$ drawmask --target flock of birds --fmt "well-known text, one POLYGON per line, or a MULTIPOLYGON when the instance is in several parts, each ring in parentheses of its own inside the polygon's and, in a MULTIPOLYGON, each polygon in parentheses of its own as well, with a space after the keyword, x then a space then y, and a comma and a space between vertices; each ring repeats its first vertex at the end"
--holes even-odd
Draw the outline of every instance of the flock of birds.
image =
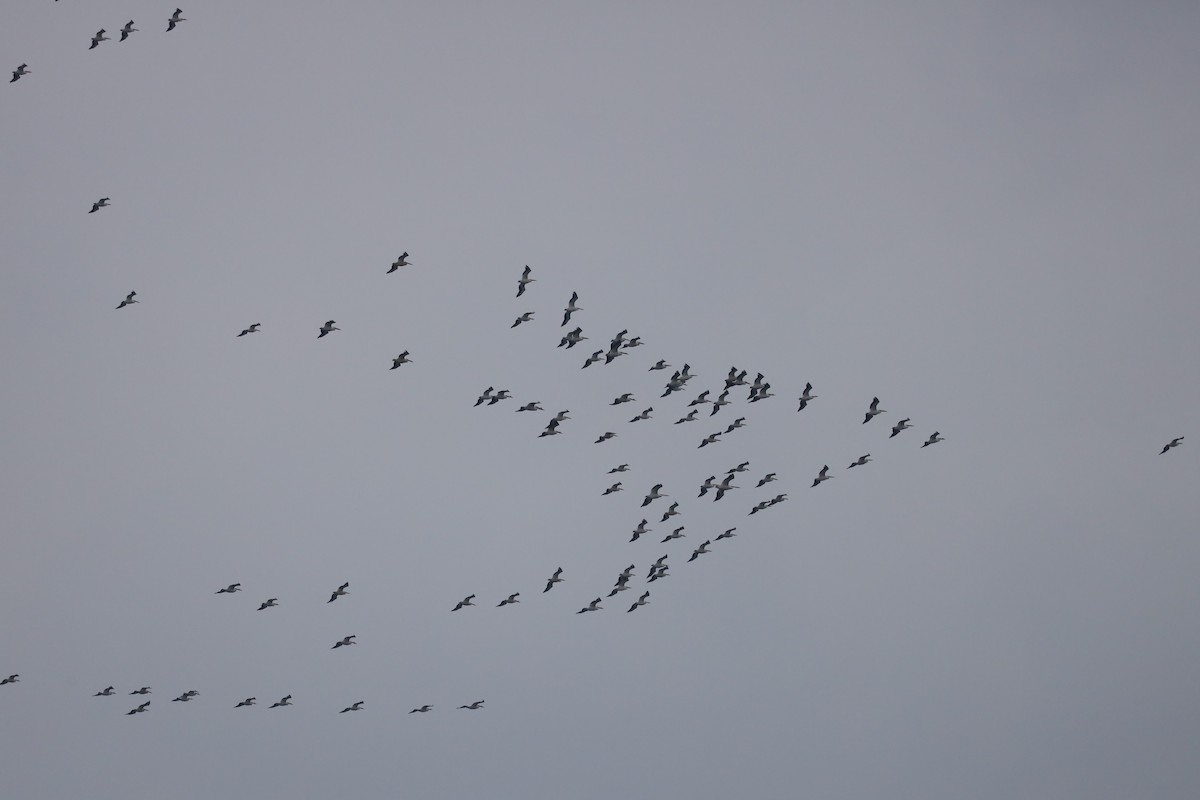
MULTIPOLYGON (((106 36, 107 29, 102 28, 93 35, 88 49, 96 49, 102 42, 111 41, 111 37, 106 36)), ((169 32, 175 29, 179 23, 187 20, 182 17, 182 9, 177 8, 168 20, 166 31, 169 32)), ((129 20, 120 30, 119 42, 127 40, 131 34, 138 31, 133 20, 129 20)), ((15 82, 24 76, 31 73, 27 63, 22 63, 12 73, 11 83, 15 82)), ((107 204, 107 198, 104 198, 101 202, 95 205, 92 211, 107 204)))

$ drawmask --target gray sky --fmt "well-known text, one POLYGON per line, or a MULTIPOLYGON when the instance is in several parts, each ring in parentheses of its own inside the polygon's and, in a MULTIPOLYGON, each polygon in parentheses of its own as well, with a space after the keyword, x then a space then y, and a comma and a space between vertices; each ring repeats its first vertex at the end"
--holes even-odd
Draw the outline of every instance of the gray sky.
POLYGON ((1196 397, 1200 231, 1198 6, 1187 3, 755 3, 437 3, 195 2, 167 35, 171 3, 20 0, 0 28, 5 71, 27 61, 31 73, 4 88, 0 207, 5 265, 0 303, 0 497, 5 513, 0 589, 0 673, 22 676, 0 690, 0 771, 7 794, 23 798, 395 797, 758 798, 1194 798, 1200 790, 1198 447, 1190 413, 1196 397), (733 365, 766 374, 777 397, 747 406, 744 389, 711 421, 671 425, 733 365), (703 478, 750 460, 737 489, 717 504, 695 497, 703 478), (579 367, 623 327, 647 343, 609 366, 579 367), (626 614, 653 560, 666 552, 673 567, 644 608, 626 614), (562 308, 575 290, 586 342, 557 350, 562 308), (596 614, 574 614, 633 562, 637 579, 596 614), (663 399, 659 357, 698 374, 685 391, 663 399), (681 504, 677 524, 658 522, 669 499, 638 507, 657 482, 681 504), (511 389, 516 402, 470 406, 488 384, 511 389), (736 524, 739 535, 686 564, 695 546, 736 524), (698 441, 741 415, 748 426, 699 451, 698 441), (561 437, 536 437, 556 410, 571 409, 561 437), (127 717, 140 685, 153 686, 148 713, 127 717), (779 491, 790 501, 749 518, 750 507, 779 491), (820 396, 802 414, 794 402, 807 380, 820 396), (601 498, 620 462, 625 492, 601 498), (566 582, 543 595, 545 577, 562 565, 566 582), (888 413, 860 424, 872 395, 888 413), (538 281, 513 298, 525 263, 538 281), (348 579, 351 595, 327 605, 328 592, 348 579), (889 440, 890 425, 908 416, 914 428, 889 440), (627 542, 643 515, 654 533, 627 542), (405 249, 414 266, 384 274, 405 249), (824 463, 836 479, 809 488, 824 463), (99 27, 115 39, 87 50, 99 27), (472 592, 480 607, 449 612, 472 592), (141 31, 114 41, 130 17, 141 31), (132 288, 141 303, 113 310, 132 288), (535 399, 547 413, 513 413, 535 399), (316 340, 328 318, 343 330, 316 340), (387 369, 402 349, 415 363, 387 369), (294 708, 265 708, 290 692, 294 708), (658 544, 678 524, 687 538, 658 544), (919 448, 935 429, 946 443, 919 448), (359 646, 330 651, 348 633, 359 646))

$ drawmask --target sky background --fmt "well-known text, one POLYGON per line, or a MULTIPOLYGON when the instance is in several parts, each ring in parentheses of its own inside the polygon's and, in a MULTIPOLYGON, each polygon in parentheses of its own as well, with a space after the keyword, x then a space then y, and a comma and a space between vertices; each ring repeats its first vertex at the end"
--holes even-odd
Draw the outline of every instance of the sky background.
POLYGON ((27 61, 31 73, 2 89, 0 332, 0 674, 22 677, 0 689, 0 781, 12 798, 516 798, 1195 798, 1200 791, 1200 678, 1197 389, 1200 99, 1199 5, 1173 2, 649 3, 193 2, 176 31, 164 32, 174 2, 9 2, 0 35, 5 71, 27 61), (714 419, 672 426, 700 390, 718 392, 730 365, 765 374, 777 397, 748 406, 743 387, 714 419), (623 327, 647 344, 608 366, 579 367, 623 327), (695 497, 701 481, 745 460, 751 465, 719 504, 695 497), (668 372, 647 372, 659 357, 697 374, 685 391, 660 399, 668 372), (634 563, 636 580, 595 614, 574 614, 634 563), (587 342, 556 350, 571 291, 587 342), (650 562, 666 552, 673 569, 633 614, 650 562), (681 502, 677 524, 657 522, 669 499, 638 507, 654 483, 681 502), (689 564, 692 549, 733 525, 738 535, 689 564), (701 451, 696 444, 740 415, 748 425, 701 451), (514 401, 471 407, 487 385, 511 389, 514 401), (536 436, 558 409, 571 409, 561 437, 536 436), (154 687, 148 713, 127 717, 141 685, 154 687), (749 508, 779 491, 790 500, 750 518, 749 508), (809 380, 819 398, 798 414, 795 399, 809 380), (888 413, 860 423, 872 395, 888 413), (914 428, 889 440, 890 425, 908 416, 914 428), (546 578, 561 565, 565 582, 542 594, 546 578), (524 264, 537 280, 514 298, 524 264), (654 533, 627 541, 643 515, 654 533), (385 274, 403 250, 414 266, 385 274), (836 479, 809 488, 824 463, 836 479), (480 607, 449 611, 468 593, 480 607), (343 330, 316 340, 329 318, 343 330), (114 40, 87 47, 102 26, 114 40), (687 538, 658 544, 678 524, 687 538), (600 497, 617 476, 626 491, 600 497), (388 370, 403 349, 414 363, 388 370), (115 41, 131 17, 140 31, 115 41), (133 289, 141 303, 113 309, 133 289))

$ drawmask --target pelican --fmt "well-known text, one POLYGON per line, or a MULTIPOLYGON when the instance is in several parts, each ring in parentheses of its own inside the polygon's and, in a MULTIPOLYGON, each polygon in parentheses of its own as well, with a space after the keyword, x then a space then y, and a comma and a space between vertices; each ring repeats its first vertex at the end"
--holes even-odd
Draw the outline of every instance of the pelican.
POLYGON ((600 605, 602 598, 597 597, 586 606, 576 613, 580 614, 591 611, 601 610, 600 605))
POLYGON ((733 473, 742 473, 748 471, 748 467, 750 462, 742 462, 733 468, 727 471, 733 473))
POLYGON ((114 693, 114 686, 109 686, 104 689, 94 694, 93 696, 112 696, 114 693))
POLYGON ((6 678, 0 679, 0 685, 3 685, 12 683, 19 682, 19 674, 12 674, 6 678))
POLYGON ((261 323, 254 323, 245 329, 240 333, 235 338, 258 332, 260 327, 261 323))
POLYGON ((679 502, 673 502, 666 512, 665 511, 660 522, 666 522, 670 518, 679 514, 678 510, 679 502))
POLYGON ((622 482, 618 481, 613 484, 605 490, 602 494, 603 497, 608 495, 622 490, 622 482))
POLYGON ((657 559, 651 566, 650 571, 647 576, 647 579, 654 574, 658 569, 665 568, 665 562, 669 555, 664 555, 657 559))
POLYGON ((406 350, 393 359, 393 364, 391 368, 393 370, 404 364, 412 363, 412 360, 408 357, 410 352, 406 350))
POLYGON ((772 482, 776 480, 776 473, 769 473, 757 482, 756 488, 760 488, 766 484, 772 482))
POLYGON ((563 568, 559 567, 547 581, 544 593, 549 591, 556 583, 563 582, 564 579, 560 577, 563 571, 563 568))
POLYGON ((710 475, 704 482, 700 488, 700 491, 697 497, 702 497, 706 494, 708 490, 717 488, 717 485, 715 475, 710 475))
POLYGON ((260 611, 269 608, 275 607, 278 605, 277 598, 270 598, 261 604, 258 610, 260 611))
POLYGON ((722 434, 718 432, 718 433, 711 434, 704 439, 698 447, 698 448, 702 448, 710 444, 717 442, 719 438, 722 434))
POLYGON ((770 390, 771 383, 763 383, 762 387, 752 394, 748 399, 749 402, 756 402, 775 396, 770 390))
POLYGON ((848 468, 852 468, 858 466, 865 465, 867 462, 872 460, 869 453, 859 457, 859 458, 849 465, 848 468))
POLYGON ((135 299, 136 291, 131 291, 126 297, 116 308, 118 310, 128 305, 141 302, 135 299))
POLYGON ((714 498, 714 502, 721 499, 727 491, 739 488, 741 488, 732 484, 734 473, 730 472, 726 477, 716 488, 716 494, 714 498))
POLYGON ((660 491, 663 485, 661 483, 653 486, 650 492, 646 496, 642 504, 642 507, 649 505, 653 500, 668 496, 666 493, 661 493, 660 491))
POLYGON ((594 443, 601 443, 609 439, 613 438, 618 434, 611 432, 606 432, 600 436, 594 443))
POLYGON ((741 428, 745 426, 745 417, 740 417, 728 426, 724 433, 726 434, 730 433, 735 430, 741 428))
POLYGON ((344 709, 340 713, 344 713, 352 711, 357 711, 362 710, 362 706, 364 705, 365 701, 357 701, 350 706, 344 709))
POLYGON ((706 540, 699 547, 695 549, 689 560, 689 562, 697 559, 699 555, 706 554, 711 552, 707 547, 711 544, 711 540, 706 540))
POLYGON ((105 29, 100 29, 92 38, 89 49, 93 49, 97 47, 100 42, 111 40, 103 34, 105 34, 105 29))
POLYGON ((725 539, 731 538, 737 535, 733 532, 736 530, 736 527, 728 529, 722 533, 717 536, 716 539, 718 541, 725 539))
POLYGON ((641 346, 644 344, 641 340, 641 336, 637 336, 631 338, 623 344, 623 348, 633 348, 641 346))
POLYGON ((186 21, 186 19, 181 17, 181 9, 177 8, 172 16, 169 18, 167 32, 173 30, 179 22, 186 21))
POLYGON ((630 580, 635 569, 635 565, 631 564, 620 572, 618 579, 618 584, 630 580))
POLYGON ((616 596, 620 592, 625 591, 629 589, 627 578, 626 580, 620 580, 609 593, 608 597, 616 596))
POLYGON ((644 518, 632 532, 632 538, 628 541, 633 542, 635 541, 642 535, 652 530, 646 527, 648 520, 644 518))
POLYGON ((357 642, 353 641, 356 637, 356 635, 351 635, 345 637, 335 644, 331 649, 336 649, 340 647, 352 645, 357 644, 357 642))
POLYGON ((646 420, 651 418, 652 407, 649 407, 639 414, 630 420, 630 422, 635 422, 641 420, 646 420))
POLYGON ((191 702, 193 695, 186 692, 175 698, 173 698, 172 702, 191 702))
POLYGON ((269 708, 272 708, 292 705, 291 701, 292 695, 289 694, 280 699, 279 701, 271 705, 269 708))
POLYGON ((489 401, 488 405, 493 405, 503 400, 509 399, 511 395, 508 389, 502 389, 493 394, 489 401))
POLYGON ((814 480, 812 487, 815 487, 824 481, 831 479, 833 476, 827 475, 828 465, 825 465, 820 471, 818 476, 814 480))
POLYGON ((531 402, 525 404, 516 410, 517 412, 530 411, 542 411, 544 410, 537 401, 531 402))
POLYGON ((485 701, 481 700, 469 704, 458 707, 461 709, 477 710, 481 709, 485 701))
POLYGON ((647 582, 653 582, 666 576, 670 565, 665 565, 661 567, 649 577, 647 582))
POLYGON ((485 401, 491 399, 494 387, 489 386, 478 398, 474 405, 477 406, 481 404, 485 401))
POLYGON ((533 319, 534 312, 530 311, 523 313, 517 317, 511 327, 514 328, 533 319))
POLYGON ((217 591, 216 594, 225 593, 233 593, 241 590, 241 583, 233 583, 224 588, 217 591))
POLYGON ((426 704, 420 707, 412 709, 409 713, 426 713, 430 711, 434 706, 426 704))
POLYGON ((693 400, 689 403, 689 407, 695 406, 710 402, 707 397, 710 392, 709 390, 705 390, 693 400))
POLYGON ((618 357, 621 356, 627 355, 626 351, 614 346, 615 347, 610 347, 609 351, 605 355, 605 364, 609 364, 618 357))
POLYGON ((569 410, 565 410, 556 413, 554 419, 555 422, 561 422, 571 418, 567 415, 569 415, 569 410))
POLYGON ((568 306, 564 310, 564 317, 561 326, 565 326, 570 319, 573 313, 579 310, 584 310, 576 305, 578 298, 577 292, 573 292, 568 306))
POLYGON ((684 417, 676 421, 674 424, 679 424, 687 422, 695 421, 698 413, 698 409, 693 409, 684 417))
POLYGON ((581 368, 586 368, 592 364, 603 360, 603 350, 597 350, 586 360, 581 368))
POLYGON ((812 386, 811 382, 806 384, 803 394, 799 398, 799 406, 797 411, 801 411, 805 409, 810 401, 819 396, 811 394, 812 386))
POLYGON ((349 581, 342 584, 332 593, 330 598, 326 603, 331 603, 339 597, 346 595, 348 592, 349 581))
POLYGON ((12 77, 9 83, 19 80, 22 76, 30 73, 27 67, 27 64, 21 64, 17 69, 12 72, 12 77))
POLYGON ((886 410, 878 408, 879 402, 879 397, 874 397, 865 416, 863 423, 864 424, 868 422, 877 415, 885 412, 886 410))
POLYGON ((675 529, 662 540, 661 543, 665 543, 673 539, 684 538, 685 534, 681 533, 686 529, 682 526, 675 529))
POLYGON ((131 715, 144 712, 148 707, 152 701, 146 701, 128 712, 127 711, 127 715, 131 715))
POLYGON ((102 208, 108 207, 110 203, 110 198, 104 197, 93 203, 92 207, 88 213, 93 213, 102 208))
POLYGON ((634 611, 638 607, 648 604, 648 599, 650 595, 650 591, 646 591, 640 596, 638 600, 634 602, 628 610, 627 613, 634 611))
POLYGON ((120 30, 120 41, 125 41, 132 32, 139 31, 134 26, 133 28, 134 23, 132 19, 120 30))
POLYGON ((659 397, 666 397, 674 392, 683 388, 684 382, 680 377, 680 373, 676 371, 666 385, 663 394, 659 397))
POLYGON ((497 607, 501 607, 510 604, 520 603, 518 599, 520 592, 511 594, 505 599, 500 602, 497 607))
POLYGON ((772 506, 778 504, 787 500, 789 496, 785 493, 777 495, 769 501, 768 506, 772 506))
MULTIPOLYGON (((1165 453, 1172 448, 1179 446, 1180 442, 1186 437, 1178 437, 1173 439, 1163 447, 1164 448, 1160 451, 1160 455, 1165 453)), ((936 432, 934 435, 937 436, 936 432)))
POLYGON ((539 434, 539 438, 552 435, 558 435, 562 433, 558 428, 559 423, 555 420, 552 419, 548 424, 545 430, 539 434))
MULTIPOLYGON (((929 438, 929 439, 922 444, 922 448, 945 440, 940 436, 939 432, 935 431, 929 438)), ((1167 446, 1162 452, 1166 452, 1169 447, 1177 445, 1179 439, 1175 439, 1172 444, 1167 446)))
POLYGON ((130 692, 130 695, 143 695, 151 693, 151 687, 145 686, 130 692))
POLYGON ((614 406, 633 401, 634 397, 632 393, 623 393, 612 401, 610 404, 614 406))
POLYGON ((321 326, 318 338, 322 338, 333 331, 342 330, 339 328, 335 327, 335 321, 329 320, 322 326, 321 326))
POLYGON ((711 402, 713 407, 710 416, 715 415, 723 406, 731 404, 731 402, 728 398, 729 390, 727 389, 718 396, 717 400, 711 402))
POLYGON ((899 421, 899 423, 892 428, 892 432, 888 438, 892 438, 902 431, 907 429, 912 426, 909 425, 910 419, 906 418, 899 421))
POLYGON ((527 264, 524 268, 522 275, 518 282, 518 291, 516 297, 522 296, 526 290, 526 286, 536 280, 530 277, 531 269, 527 264))
POLYGON ((758 503, 753 507, 749 513, 749 515, 753 515, 769 507, 770 502, 765 500, 758 503))
POLYGON ((255 705, 256 697, 249 697, 235 705, 235 708, 246 706, 250 706, 255 705))
POLYGON ((456 611, 466 607, 472 606, 476 605, 472 602, 476 595, 472 594, 466 597, 461 601, 456 604, 452 611, 456 611))
POLYGON ((566 334, 560 341, 557 347, 565 347, 570 349, 580 342, 589 338, 582 335, 582 328, 577 326, 576 328, 566 334))
POLYGON ((610 470, 609 470, 608 474, 622 473, 629 471, 629 464, 625 463, 627 464, 622 464, 610 470))
POLYGON ((672 366, 663 360, 661 359, 655 363, 648 371, 656 371, 665 369, 672 366))

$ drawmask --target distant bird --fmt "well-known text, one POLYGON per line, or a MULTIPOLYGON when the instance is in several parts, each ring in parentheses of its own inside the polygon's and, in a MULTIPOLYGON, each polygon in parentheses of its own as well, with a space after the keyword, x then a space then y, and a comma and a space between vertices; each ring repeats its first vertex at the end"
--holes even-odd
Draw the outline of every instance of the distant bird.
POLYGON ((663 360, 661 359, 655 363, 648 371, 656 371, 665 369, 672 366, 663 360))
POLYGON ((625 463, 627 464, 622 464, 610 470, 609 470, 608 474, 621 473, 629 471, 629 464, 625 463))
POLYGON ((27 67, 27 64, 21 64, 17 69, 12 72, 12 77, 9 83, 19 80, 23 76, 30 73, 27 67))
POLYGON ((335 321, 329 320, 322 326, 321 326, 318 338, 322 338, 333 331, 342 330, 339 328, 335 327, 335 321))
POLYGON ((613 484, 602 492, 602 496, 606 496, 608 495, 622 490, 622 482, 618 481, 613 484))
POLYGON ((699 405, 710 402, 707 398, 707 396, 710 392, 709 390, 705 390, 693 400, 688 403, 689 407, 699 405))
POLYGON ((664 567, 668 555, 663 555, 657 559, 651 566, 647 578, 654 574, 657 570, 664 567))
POLYGON ((586 368, 592 364, 603 360, 603 350, 597 350, 585 361, 581 369, 586 368))
POLYGON ((225 593, 233 593, 241 590, 241 583, 233 583, 224 588, 217 591, 216 594, 225 593))
MULTIPOLYGON (((577 326, 576 328, 566 334, 560 341, 557 347, 565 347, 570 349, 580 342, 589 338, 582 335, 582 328, 577 326)), ((599 354, 601 351, 597 351, 599 354)))
POLYGON ((651 412, 653 411, 653 407, 649 407, 631 419, 630 422, 634 422, 642 420, 646 420, 651 418, 651 412))
POLYGON ((573 313, 579 310, 583 310, 582 308, 577 306, 578 295, 577 292, 573 292, 569 304, 564 310, 564 317, 560 327, 566 325, 570 319, 573 313))
POLYGON ((627 613, 634 611, 638 607, 648 604, 648 599, 650 595, 650 591, 646 591, 640 596, 638 600, 634 602, 628 610, 627 613))
POLYGON ((240 333, 235 338, 258 332, 261 324, 259 323, 254 323, 245 329, 240 333))
POLYGON ((715 475, 710 475, 700 487, 700 491, 697 497, 702 497, 711 489, 716 489, 717 487, 716 479, 715 475))
POLYGON ((260 611, 269 608, 275 607, 278 605, 277 598, 270 598, 261 604, 258 610, 260 611))
POLYGON ((864 465, 871 460, 869 453, 859 457, 859 458, 849 465, 848 468, 864 465))
POLYGON ((563 433, 558 428, 559 424, 556 420, 552 419, 542 433, 539 434, 539 438, 552 435, 557 435, 563 433))
POLYGON ((618 583, 625 581, 631 578, 636 566, 632 564, 627 567, 619 574, 618 583))
MULTIPOLYGON (((922 445, 921 448, 944 441, 944 438, 940 436, 939 432, 935 431, 922 445)), ((1172 444, 1163 449, 1164 454, 1169 447, 1177 445, 1179 439, 1175 439, 1172 444)))
POLYGON ((530 277, 531 269, 527 264, 524 268, 522 275, 518 282, 518 289, 516 297, 521 297, 525 292, 526 286, 536 280, 530 277))
POLYGON ((708 547, 711 543, 711 540, 707 540, 697 547, 689 559, 689 562, 697 559, 700 555, 709 553, 708 547))
POLYGON ((191 702, 193 695, 189 693, 185 692, 179 696, 172 699, 172 702, 191 702))
POLYGON ((831 479, 833 476, 826 475, 829 468, 826 464, 820 471, 818 476, 814 480, 812 487, 815 487, 824 481, 831 479))
POLYGON ((137 292, 132 290, 126 297, 116 308, 118 310, 128 305, 141 302, 135 299, 137 292))
MULTIPOLYGON (((1173 439, 1163 447, 1164 448, 1160 451, 1160 455, 1165 453, 1172 448, 1179 446, 1180 442, 1186 437, 1178 437, 1173 439)), ((937 436, 936 432, 934 435, 937 436)))
POLYGON ((430 711, 434 706, 428 704, 417 708, 412 709, 409 713, 426 713, 430 711))
POLYGON ((409 351, 406 350, 393 359, 393 366, 389 369, 393 370, 404 364, 411 363, 413 362, 409 357, 409 351))
POLYGON ((695 421, 698 413, 698 409, 693 409, 684 417, 676 421, 674 424, 679 424, 687 422, 695 421))
POLYGON ((640 336, 636 337, 631 338, 623 344, 623 348, 634 348, 640 346, 644 344, 641 340, 640 336))
POLYGON ((493 394, 488 403, 490 405, 496 404, 511 397, 510 391, 506 389, 502 389, 493 394))
POLYGON ((642 535, 652 530, 646 527, 648 520, 644 518, 632 532, 632 538, 628 541, 632 542, 636 541, 642 535))
POLYGON ((594 443, 601 443, 615 437, 618 434, 611 432, 606 432, 600 436, 594 443))
POLYGON ((500 602, 497 607, 501 607, 510 604, 520 603, 518 599, 520 592, 511 594, 505 599, 500 602))
POLYGON ((548 592, 556 583, 563 582, 564 579, 560 577, 564 569, 559 566, 548 580, 544 592, 548 592))
POLYGON ((452 611, 456 611, 466 607, 474 606, 475 604, 472 602, 476 595, 471 594, 456 604, 452 611))
POLYGON ((710 444, 717 442, 722 434, 720 432, 711 434, 704 439, 697 448, 702 448, 710 444))
POLYGON ((481 709, 485 701, 481 700, 469 704, 458 707, 461 709, 477 710, 481 709))
POLYGON ((151 693, 151 687, 145 686, 130 692, 130 695, 145 695, 151 693))
POLYGON ((785 493, 776 495, 767 505, 772 506, 778 504, 787 500, 789 496, 785 493))
POLYGON ((179 22, 186 21, 186 19, 181 17, 181 9, 177 8, 172 16, 169 18, 167 32, 169 32, 174 29, 179 22))
POLYGON ((738 429, 746 427, 746 417, 739 417, 729 424, 729 427, 725 429, 725 433, 732 433, 738 429))
POLYGON ((879 397, 874 397, 865 416, 863 423, 864 424, 870 421, 871 419, 880 414, 885 413, 886 410, 878 408, 879 402, 879 397))
POLYGON ((235 705, 235 708, 246 706, 253 706, 256 701, 256 697, 249 697, 235 705))
POLYGON ((661 543, 665 543, 673 539, 684 538, 685 534, 682 533, 686 527, 682 526, 675 529, 662 540, 661 543))
POLYGON ((722 499, 726 492, 740 487, 732 484, 734 473, 730 472, 726 477, 716 488, 716 493, 714 498, 714 502, 722 499))
POLYGON ((718 396, 717 400, 711 402, 713 407, 710 416, 714 415, 723 407, 732 403, 728 398, 729 389, 727 389, 718 396))
POLYGON ((342 584, 332 593, 330 598, 326 603, 331 603, 340 597, 348 594, 349 581, 342 584))
POLYGON ((362 706, 364 705, 365 701, 357 701, 350 706, 344 709, 338 713, 343 713, 362 710, 362 706))
POLYGON ((770 390, 771 384, 768 382, 763 384, 760 388, 749 397, 749 402, 756 402, 775 396, 770 390))
POLYGON ((555 422, 561 422, 571 418, 567 415, 569 415, 569 410, 565 410, 563 411, 557 412, 553 418, 555 422))
POLYGON ((810 401, 817 398, 819 396, 811 394, 812 386, 811 382, 806 384, 803 394, 799 398, 799 406, 797 411, 801 411, 805 409, 810 401))
POLYGON ((92 38, 89 49, 93 49, 97 47, 100 42, 111 40, 103 34, 105 34, 105 29, 100 29, 92 38))
POLYGON ((12 683, 19 682, 19 674, 13 674, 5 678, 0 679, 0 685, 3 685, 12 683))
POLYGON ((335 644, 331 649, 336 649, 340 647, 353 645, 358 643, 352 640, 356 639, 356 635, 351 635, 345 637, 335 644))
POLYGON ((733 532, 737 529, 736 528, 731 528, 720 534, 715 538, 718 541, 725 539, 731 538, 737 535, 733 532))
POLYGON ((110 203, 110 198, 104 197, 93 203, 92 207, 88 213, 94 213, 101 208, 109 207, 110 203))
POLYGON ((649 577, 647 582, 653 582, 666 576, 670 565, 663 565, 649 577))
POLYGON ((901 432, 911 427, 909 418, 906 418, 899 421, 897 425, 893 426, 892 432, 888 438, 893 438, 901 432))
POLYGON ((656 484, 646 496, 642 504, 642 507, 649 505, 652 501, 669 495, 659 492, 664 484, 656 484))
POLYGON ((758 503, 753 507, 749 513, 749 515, 753 515, 769 507, 770 502, 765 500, 758 503))
POLYGON ((136 32, 139 30, 133 27, 134 23, 131 19, 121 30, 120 41, 125 41, 132 32, 136 32))
POLYGON ((679 514, 678 508, 679 504, 678 502, 673 502, 666 512, 665 511, 660 522, 666 522, 670 518, 679 514))
POLYGON ((544 410, 538 402, 534 401, 525 404, 517 409, 516 410, 517 412, 534 411, 542 411, 544 410))
POLYGON ((618 593, 629 590, 628 581, 626 580, 620 580, 614 587, 607 596, 612 597, 616 596, 618 593))
POLYGON ((112 696, 114 693, 114 686, 109 686, 104 689, 94 694, 93 696, 112 696))
POLYGON ((769 473, 757 482, 756 488, 760 488, 765 485, 765 484, 776 480, 776 473, 769 473))
POLYGON ((591 611, 601 610, 600 605, 602 598, 597 597, 586 606, 576 613, 580 614, 591 611))
POLYGON ((478 398, 474 405, 477 406, 481 404, 486 401, 491 399, 494 387, 489 386, 478 398))
POLYGON ((750 463, 748 460, 747 462, 742 462, 733 468, 729 469, 728 472, 733 473, 742 473, 747 471, 750 463))
POLYGON ((618 405, 633 401, 634 397, 632 393, 623 393, 612 401, 609 405, 618 405))
POLYGON ((146 701, 135 708, 126 713, 128 715, 132 715, 144 712, 148 708, 152 701, 146 701))
POLYGON ((292 695, 288 694, 275 703, 268 708, 272 708, 292 705, 291 701, 292 695))
POLYGON ((510 328, 514 328, 526 322, 532 321, 534 312, 525 312, 518 316, 510 328))

